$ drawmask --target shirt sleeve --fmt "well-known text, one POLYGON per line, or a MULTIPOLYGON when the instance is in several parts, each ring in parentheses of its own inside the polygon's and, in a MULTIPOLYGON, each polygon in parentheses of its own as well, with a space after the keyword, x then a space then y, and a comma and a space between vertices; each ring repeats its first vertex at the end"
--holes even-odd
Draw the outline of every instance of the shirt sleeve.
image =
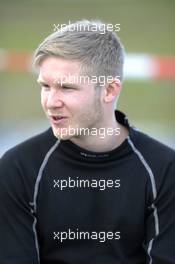
POLYGON ((157 192, 157 196, 156 198, 150 207, 148 211, 149 211, 146 219, 146 241, 145 245, 147 253, 147 259, 146 264, 175 264, 175 252, 174 248, 175 240, 175 161, 173 161, 168 167, 164 173, 164 176, 162 181, 157 192))
POLYGON ((14 155, 5 154, 0 161, 0 264, 38 264, 38 254, 36 244, 36 240, 35 235, 33 229, 34 218, 30 210, 30 206, 27 197, 24 182, 23 183, 24 174, 22 178, 22 171, 14 155))

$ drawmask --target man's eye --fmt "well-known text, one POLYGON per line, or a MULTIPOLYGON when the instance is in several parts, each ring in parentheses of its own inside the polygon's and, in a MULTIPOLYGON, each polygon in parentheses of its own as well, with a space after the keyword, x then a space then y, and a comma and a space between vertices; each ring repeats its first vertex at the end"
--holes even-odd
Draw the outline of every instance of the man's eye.
POLYGON ((62 88, 67 90, 74 89, 73 87, 66 86, 62 86, 62 88))

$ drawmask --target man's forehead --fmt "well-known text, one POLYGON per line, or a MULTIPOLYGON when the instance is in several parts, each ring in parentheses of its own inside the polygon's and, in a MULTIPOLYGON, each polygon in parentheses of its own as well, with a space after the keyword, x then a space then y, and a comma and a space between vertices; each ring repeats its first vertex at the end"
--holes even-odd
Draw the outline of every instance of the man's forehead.
POLYGON ((68 84, 81 84, 86 83, 86 78, 84 78, 78 74, 73 74, 73 75, 69 73, 65 74, 61 73, 62 72, 50 73, 52 74, 46 73, 48 74, 44 75, 40 72, 38 77, 37 82, 42 83, 47 83, 54 86, 67 83, 68 84))
POLYGON ((44 60, 39 69, 38 83, 39 82, 48 82, 54 84, 60 83, 61 82, 66 79, 68 83, 69 81, 71 82, 73 81, 77 83, 79 78, 80 70, 80 66, 79 62, 64 60, 66 59, 54 58, 49 58, 45 60, 44 60))
POLYGON ((57 57, 49 57, 45 59, 44 59, 40 66, 40 71, 45 72, 43 73, 50 71, 54 72, 58 72, 67 74, 68 73, 73 74, 71 73, 79 72, 80 70, 80 62, 78 61, 74 61, 61 58, 57 57))

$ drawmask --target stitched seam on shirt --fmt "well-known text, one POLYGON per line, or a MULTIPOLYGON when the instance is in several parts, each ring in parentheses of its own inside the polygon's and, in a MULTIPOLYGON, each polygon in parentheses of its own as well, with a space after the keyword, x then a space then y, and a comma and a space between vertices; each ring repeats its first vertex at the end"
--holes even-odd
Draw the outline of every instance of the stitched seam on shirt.
POLYGON ((37 198, 38 194, 39 186, 42 176, 44 170, 50 157, 55 150, 59 144, 60 141, 58 139, 55 144, 51 147, 45 156, 39 170, 39 172, 37 176, 34 188, 33 202, 29 204, 32 205, 33 209, 31 209, 31 212, 34 218, 32 229, 33 229, 35 242, 36 252, 37 250, 38 263, 40 263, 39 249, 39 245, 38 241, 36 228, 37 222, 36 214, 37 212, 37 198))
MULTIPOLYGON (((149 175, 151 182, 153 196, 154 200, 155 200, 157 196, 157 192, 156 188, 155 179, 154 175, 150 167, 144 157, 141 153, 135 146, 129 136, 128 138, 127 138, 130 145, 135 154, 136 154, 146 169, 149 175)), ((155 230, 155 235, 156 237, 159 233, 159 220, 156 206, 155 206, 153 202, 151 206, 152 208, 154 213, 155 230)), ((147 251, 148 251, 148 253, 150 260, 149 264, 152 264, 152 261, 151 252, 154 239, 154 238, 150 240, 147 251)))

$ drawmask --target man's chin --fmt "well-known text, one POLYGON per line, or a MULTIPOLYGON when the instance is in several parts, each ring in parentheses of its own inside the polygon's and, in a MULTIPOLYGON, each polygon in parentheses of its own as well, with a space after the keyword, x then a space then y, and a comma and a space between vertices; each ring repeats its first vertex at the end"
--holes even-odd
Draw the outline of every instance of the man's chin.
POLYGON ((60 131, 53 129, 52 129, 54 136, 60 140, 68 140, 74 136, 72 135, 68 135, 70 134, 61 133, 60 131))

